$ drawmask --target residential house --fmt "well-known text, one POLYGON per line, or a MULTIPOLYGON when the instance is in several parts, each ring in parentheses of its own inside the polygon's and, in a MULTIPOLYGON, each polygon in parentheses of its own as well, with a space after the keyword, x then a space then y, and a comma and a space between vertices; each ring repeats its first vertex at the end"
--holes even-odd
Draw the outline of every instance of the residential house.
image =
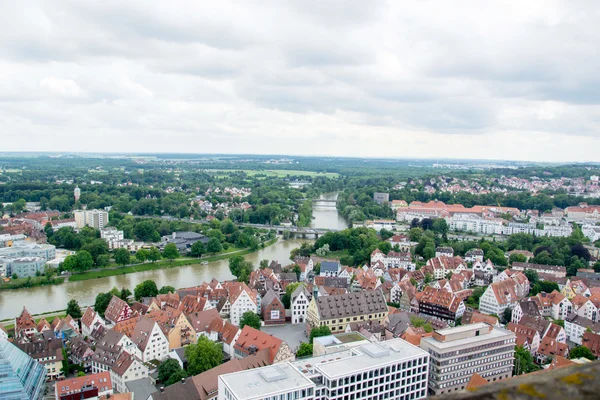
POLYGON ((541 313, 538 307, 538 303, 536 301, 532 301, 529 299, 517 302, 512 311, 512 316, 511 320, 514 324, 518 324, 524 315, 536 316, 540 316, 541 313))
POLYGON ((271 364, 287 362, 295 360, 295 354, 286 342, 265 332, 260 331, 250 326, 246 325, 242 330, 234 345, 234 354, 236 358, 243 358, 257 353, 262 350, 269 349, 269 361, 271 364))
POLYGON ((149 369, 139 358, 124 351, 123 351, 118 358, 110 370, 110 375, 112 382, 113 389, 118 392, 121 393, 128 391, 126 383, 135 380, 147 378, 149 373, 149 369))
POLYGON ((562 343, 548 336, 541 340, 539 347, 536 353, 535 358, 538 364, 544 364, 549 358, 552 359, 556 358, 558 356, 568 358, 569 354, 569 348, 566 343, 562 343))
POLYGON ((244 283, 237 283, 228 287, 229 293, 228 299, 230 304, 230 311, 229 313, 231 322, 235 325, 239 326, 242 315, 246 312, 250 311, 254 313, 259 313, 260 298, 258 297, 258 293, 252 290, 244 283))
POLYGON ((104 315, 105 315, 105 319, 109 321, 113 324, 115 324, 121 321, 126 320, 132 317, 132 310, 130 306, 123 300, 118 297, 113 295, 113 296, 106 309, 104 315))
POLYGON ((138 347, 141 352, 141 358, 144 363, 151 360, 164 360, 167 356, 169 352, 169 341, 156 321, 146 316, 141 316, 138 321, 131 337, 132 342, 138 347))
POLYGON ((487 287, 480 299, 479 308, 480 312, 487 314, 501 315, 507 307, 512 309, 519 301, 526 297, 530 289, 528 280, 522 272, 506 272, 511 270, 506 270, 497 276, 499 277, 504 274, 507 278, 493 283, 487 287))
POLYGON ((541 273, 553 275, 559 278, 566 277, 566 267, 562 266, 550 265, 545 265, 528 263, 520 262, 513 262, 512 266, 511 268, 516 271, 521 271, 532 270, 537 272, 538 274, 541 273))
POLYGON ((593 303, 592 298, 588 298, 580 295, 577 295, 571 299, 571 301, 573 308, 573 312, 582 317, 587 318, 595 322, 598 322, 598 306, 594 303, 598 303, 597 301, 593 303))
POLYGON ((31 315, 24 306, 23 309, 19 316, 15 320, 14 328, 15 336, 15 340, 18 342, 26 342, 32 340, 33 336, 38 333, 37 328, 35 321, 31 315))
POLYGON ((330 277, 338 276, 338 274, 340 270, 340 266, 339 262, 335 261, 322 261, 320 267, 320 271, 319 275, 321 276, 330 277))
POLYGON ((567 339, 579 345, 582 345, 582 340, 584 333, 591 332, 596 334, 600 334, 600 323, 595 322, 587 318, 578 315, 574 313, 566 318, 564 323, 567 339))
POLYGON ((499 273, 492 263, 489 259, 485 262, 475 261, 473 264, 473 269, 475 284, 477 286, 486 286, 490 284, 494 281, 494 277, 499 273))
POLYGON ((62 341, 59 339, 48 339, 16 344, 19 349, 40 363, 45 366, 47 380, 57 380, 63 377, 64 375, 62 371, 63 351, 62 341))
POLYGON ((107 372, 101 372, 101 373, 66 379, 56 383, 55 388, 55 400, 96 399, 102 396, 108 396, 113 394, 113 389, 110 374, 107 372))
POLYGON ((467 269, 467 266, 463 259, 459 256, 452 257, 446 256, 438 256, 428 260, 425 266, 420 269, 425 274, 429 273, 435 279, 441 279, 445 278, 448 273, 458 273, 462 271, 467 269))
POLYGON ((510 322, 505 328, 515 333, 516 337, 516 345, 521 346, 528 350, 533 357, 535 355, 539 347, 541 340, 539 332, 535 329, 524 326, 510 322))
POLYGON ((94 311, 91 307, 88 307, 83 315, 81 319, 81 332, 82 336, 86 337, 90 336, 92 332, 98 324, 104 326, 105 324, 104 320, 100 316, 99 314, 94 311))
POLYGON ((169 345, 169 349, 179 348, 191 344, 195 344, 197 341, 197 334, 189 320, 181 311, 168 308, 165 311, 161 310, 147 312, 146 316, 156 321, 167 338, 169 345))
POLYGON ((94 354, 94 351, 90 343, 86 342, 82 338, 76 337, 71 340, 69 344, 70 348, 69 354, 69 358, 72 364, 82 365, 84 369, 84 372, 89 373, 92 369, 92 358, 94 354))
POLYGON ((450 257, 450 258, 454 256, 454 249, 451 247, 437 247, 436 250, 435 257, 440 257, 444 256, 446 257, 450 257))
POLYGON ((272 290, 269 290, 261 300, 261 307, 262 319, 265 325, 274 325, 285 324, 286 318, 286 311, 284 306, 279 297, 279 295, 272 290))
POLYGON ((305 286, 299 285, 292 294, 290 303, 291 307, 291 324, 306 323, 306 318, 307 311, 312 295, 308 291, 305 286))
POLYGON ((466 252, 465 257, 465 261, 468 262, 475 263, 473 262, 478 262, 482 263, 484 259, 484 253, 482 249, 471 249, 466 252))
POLYGON ((343 294, 327 296, 313 296, 307 311, 307 321, 311 327, 328 326, 332 333, 336 333, 343 332, 348 324, 351 322, 375 320, 381 323, 386 317, 388 313, 387 304, 382 292, 378 290, 368 291, 354 292, 343 294))
POLYGON ((592 294, 586 284, 580 279, 568 279, 566 283, 561 292, 565 296, 570 300, 577 295, 588 297, 592 294))
POLYGON ((591 351, 596 358, 600 357, 600 335, 592 332, 584 332, 582 339, 582 345, 586 347, 591 350, 591 351))
POLYGON ((443 289, 437 289, 428 285, 423 291, 416 294, 416 298, 418 302, 418 310, 419 314, 428 315, 449 322, 453 322, 461 317, 465 310, 464 302, 457 296, 453 293, 443 289))

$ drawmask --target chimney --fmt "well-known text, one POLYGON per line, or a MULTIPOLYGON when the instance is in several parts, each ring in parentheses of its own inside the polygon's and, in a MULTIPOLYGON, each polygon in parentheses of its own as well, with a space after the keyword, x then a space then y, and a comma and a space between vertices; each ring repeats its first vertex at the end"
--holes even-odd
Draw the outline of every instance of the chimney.
POLYGON ((164 393, 164 389, 166 389, 164 387, 160 387, 160 392, 163 393, 164 393))
POLYGON ((185 378, 181 378, 181 383, 184 384, 185 384, 185 378))

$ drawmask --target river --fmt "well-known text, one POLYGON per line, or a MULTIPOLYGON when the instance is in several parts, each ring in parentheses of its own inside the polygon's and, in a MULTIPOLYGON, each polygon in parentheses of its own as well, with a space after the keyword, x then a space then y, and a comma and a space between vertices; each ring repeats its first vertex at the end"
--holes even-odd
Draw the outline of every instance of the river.
MULTIPOLYGON (((25 305, 31 313, 36 314, 64 309, 71 298, 77 300, 82 307, 93 304, 98 293, 108 291, 115 287, 119 288, 126 287, 132 290, 138 284, 148 279, 154 280, 159 288, 168 285, 178 288, 188 287, 200 284, 204 281, 210 281, 213 277, 219 280, 232 279, 227 260, 221 260, 204 265, 192 265, 166 269, 161 269, 82 281, 68 282, 61 285, 51 285, 24 289, 0 291, 0 320, 16 317, 25 305)), ((280 239, 277 243, 243 257, 257 266, 262 259, 277 260, 285 266, 289 261, 289 255, 291 250, 301 245, 304 240, 300 239, 292 239, 285 241, 280 239)), ((331 203, 326 205, 316 205, 313 209, 313 222, 310 226, 316 228, 341 229, 347 228, 347 223, 336 210, 335 205, 331 203)), ((336 199, 337 194, 332 193, 321 196, 324 199, 336 199)))

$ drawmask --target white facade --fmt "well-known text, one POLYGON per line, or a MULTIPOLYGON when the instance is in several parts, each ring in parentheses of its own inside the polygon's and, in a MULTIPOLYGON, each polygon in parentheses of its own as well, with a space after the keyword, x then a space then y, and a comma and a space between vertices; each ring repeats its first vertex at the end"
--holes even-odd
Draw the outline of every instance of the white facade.
POLYGON ((82 228, 85 226, 89 226, 95 229, 101 230, 108 224, 109 220, 108 212, 101 210, 76 210, 74 213, 75 221, 78 228, 82 228))
POLYGON ((155 359, 159 360, 163 360, 167 358, 169 351, 169 343, 167 338, 163 332, 160 328, 156 322, 154 325, 150 334, 150 337, 141 357, 142 361, 145 362, 155 359))
POLYGON ((218 400, 235 400, 282 399, 286 400, 371 399, 379 398, 408 400, 425 398, 427 394, 428 368, 429 358, 426 352, 400 339, 394 339, 378 343, 371 343, 337 352, 334 357, 330 354, 259 368, 219 376, 218 400))
POLYGON ((472 375, 477 373, 489 381, 510 378, 512 373, 514 358, 515 337, 514 333, 504 329, 493 327, 484 323, 474 324, 444 329, 434 332, 433 337, 426 337, 421 340, 421 348, 429 353, 431 357, 430 363, 429 386, 430 392, 436 395, 440 395, 458 390, 464 390, 472 375))
POLYGON ((122 375, 117 374, 113 369, 110 370, 110 374, 113 386, 113 389, 120 393, 124 393, 128 392, 128 388, 126 387, 126 383, 134 380, 146 378, 148 377, 148 368, 135 356, 132 363, 122 375))
POLYGON ((306 322, 306 314, 308 306, 310 302, 308 298, 302 290, 291 303, 291 320, 292 324, 302 323, 306 322))
POLYGON ((258 305, 246 290, 242 290, 240 294, 230 306, 230 319, 232 324, 239 326, 240 322, 242 316, 245 312, 250 311, 257 314, 259 313, 258 305))

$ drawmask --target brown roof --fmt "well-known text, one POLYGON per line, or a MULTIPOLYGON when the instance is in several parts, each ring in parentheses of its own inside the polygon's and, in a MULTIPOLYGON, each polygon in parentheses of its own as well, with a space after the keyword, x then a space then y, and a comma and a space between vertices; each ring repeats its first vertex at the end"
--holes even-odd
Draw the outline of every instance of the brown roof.
POLYGON ((568 355, 568 345, 564 343, 559 342, 552 338, 547 335, 541 342, 539 347, 537 351, 538 354, 542 354, 548 356, 555 356, 557 355, 565 357, 568 355))
POLYGON ((534 329, 540 334, 540 338, 542 338, 550 328, 551 322, 540 316, 536 316, 524 315, 521 319, 519 323, 520 325, 525 326, 529 328, 534 329))
POLYGON ((100 393, 112 389, 112 384, 109 371, 105 371, 97 374, 93 374, 75 378, 65 379, 56 383, 56 392, 59 397, 67 393, 72 392, 79 393, 84 386, 90 385, 99 388, 100 393))
POLYGON ((385 298, 381 292, 377 290, 365 291, 319 297, 316 299, 316 303, 321 321, 334 318, 342 318, 377 313, 387 313, 387 304, 385 298))
POLYGON ((284 341, 247 325, 243 329, 234 346, 235 349, 247 354, 251 351, 248 350, 253 347, 257 350, 269 349, 269 363, 273 362, 280 348, 284 341))
POLYGON ((144 352, 150 340, 150 335, 156 323, 154 320, 146 316, 141 316, 138 321, 133 332, 132 336, 130 337, 134 344, 143 352, 144 352))
POLYGON ((471 390, 488 384, 489 383, 487 380, 477 373, 474 373, 471 377, 465 388, 468 390, 471 390))
POLYGON ((136 324, 139 319, 139 317, 133 317, 135 318, 130 318, 119 322, 112 328, 114 331, 119 332, 129 337, 131 337, 135 329, 136 324))
POLYGON ((582 345, 586 347, 591 350, 593 354, 597 357, 600 356, 600 335, 596 334, 592 332, 584 332, 582 340, 582 345))
POLYGON ((213 308, 208 310, 190 313, 186 314, 186 315, 192 326, 198 333, 206 331, 213 321, 218 320, 222 323, 223 321, 217 309, 213 308))
POLYGON ((88 307, 85 312, 81 319, 81 323, 86 326, 90 328, 95 318, 96 314, 94 310, 90 307, 88 307))
POLYGON ((472 324, 482 322, 486 323, 493 326, 498 325, 498 319, 494 316, 483 314, 475 310, 471 312, 468 310, 463 314, 462 321, 463 324, 472 324))
POLYGON ((106 309, 105 314, 105 318, 112 322, 117 322, 123 310, 129 307, 127 303, 118 297, 113 295, 113 296, 106 309))
POLYGON ((179 305, 179 309, 185 314, 193 313, 203 311, 206 305, 207 298, 202 296, 186 295, 182 300, 179 305))
POLYGON ((537 330, 519 324, 515 324, 511 322, 505 328, 515 333, 517 338, 517 343, 520 345, 527 343, 532 344, 535 337, 538 333, 537 330))
POLYGON ((423 291, 416 294, 416 297, 419 303, 425 303, 434 304, 438 306, 444 307, 452 312, 456 312, 461 304, 461 300, 454 294, 443 289, 437 289, 427 285, 423 291))
POLYGON ((36 328, 38 332, 41 332, 46 329, 52 329, 52 327, 45 318, 42 318, 38 323, 36 328))
POLYGON ((136 356, 132 355, 125 351, 123 351, 118 358, 112 367, 112 369, 117 375, 122 376, 136 360, 140 361, 136 356))
POLYGON ((59 339, 51 339, 47 340, 25 343, 20 343, 16 345, 24 352, 41 363, 54 362, 63 360, 62 345, 62 341, 59 339), (41 361, 40 359, 46 358, 55 356, 54 360, 41 361))
POLYGON ((16 318, 15 331, 17 333, 22 330, 27 329, 36 328, 36 326, 35 321, 31 315, 25 307, 23 307, 23 309, 20 315, 16 318))

